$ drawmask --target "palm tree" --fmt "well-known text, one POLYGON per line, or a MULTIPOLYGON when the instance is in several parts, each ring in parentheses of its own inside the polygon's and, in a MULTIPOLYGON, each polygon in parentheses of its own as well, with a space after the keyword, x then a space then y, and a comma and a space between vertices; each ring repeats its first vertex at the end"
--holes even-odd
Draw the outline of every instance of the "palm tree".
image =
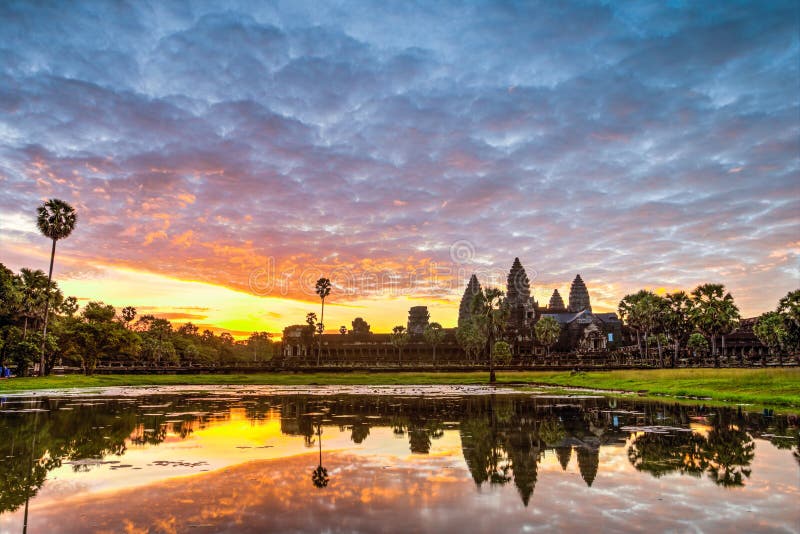
POLYGON ((786 344, 788 349, 792 352, 796 353, 798 364, 800 364, 800 352, 797 350, 800 349, 800 289, 789 292, 785 297, 780 299, 777 310, 783 317, 786 324, 787 334, 786 344))
POLYGON ((701 355, 708 351, 708 343, 704 336, 697 332, 693 332, 689 337, 687 343, 687 348, 692 351, 696 361, 699 363, 701 359, 697 358, 698 351, 701 355))
POLYGON ((312 482, 315 487, 320 489, 326 487, 329 482, 329 478, 327 470, 322 464, 322 454, 321 431, 321 423, 317 421, 317 432, 319 447, 319 463, 317 468, 312 473, 312 482))
POLYGON ((436 366, 436 346, 441 343, 445 337, 445 333, 441 325, 437 322, 433 322, 426 326, 423 332, 423 336, 426 342, 432 346, 433 350, 433 365, 436 366))
POLYGON ((320 366, 321 343, 322 339, 322 331, 324 331, 324 306, 325 298, 331 293, 331 281, 327 278, 321 278, 317 280, 315 287, 315 291, 321 299, 321 314, 319 327, 320 333, 318 341, 317 366, 320 366))
POLYGON ((618 311, 621 320, 631 328, 635 330, 637 335, 637 344, 641 358, 644 356, 642 351, 641 338, 641 334, 643 323, 642 311, 640 301, 646 297, 648 291, 642 290, 637 293, 626 295, 620 302, 618 306, 618 311))
POLYGON ((704 284, 696 288, 691 294, 695 303, 692 315, 697 327, 710 338, 715 367, 720 367, 719 356, 716 344, 716 337, 730 330, 732 325, 739 319, 739 312, 730 293, 726 293, 723 284, 704 284))
MULTIPOLYGON (((756 336, 761 343, 768 347, 771 356, 777 352, 779 357, 779 365, 783 367, 783 354, 782 349, 787 337, 786 323, 780 313, 776 312, 766 312, 759 317, 754 326, 753 331, 756 336)), ((762 357, 762 366, 765 363, 762 357)))
POLYGON ((691 318, 693 302, 689 296, 684 291, 679 291, 665 296, 667 307, 664 319, 666 332, 672 340, 674 345, 674 351, 671 360, 671 367, 675 367, 677 358, 679 357, 680 346, 688 340, 688 336, 693 332, 693 326, 691 318))
POLYGON ((48 280, 48 289, 45 301, 44 321, 40 363, 40 375, 45 376, 45 348, 49 311, 49 290, 52 276, 56 246, 57 241, 66 238, 71 234, 75 227, 77 219, 75 209, 64 201, 57 199, 50 199, 38 208, 37 225, 41 233, 52 240, 52 246, 48 280))
POLYGON ((408 342, 409 335, 404 326, 400 325, 394 327, 390 338, 391 343, 398 349, 398 358, 399 366, 402 366, 402 352, 403 348, 408 342))
POLYGON ((546 355, 549 361, 549 351, 551 346, 556 343, 560 335, 561 329, 560 324, 552 317, 547 316, 540 319, 534 327, 534 331, 536 338, 546 349, 546 355))
POLYGON ((489 383, 494 383, 496 379, 491 350, 494 344, 495 339, 499 334, 501 329, 506 323, 508 316, 509 309, 505 304, 504 293, 500 289, 494 288, 487 288, 476 294, 473 300, 473 316, 482 317, 482 321, 486 334, 486 353, 489 359, 490 375, 489 383))
POLYGON ((26 268, 22 268, 17 278, 20 295, 18 303, 18 313, 24 318, 23 335, 23 340, 27 339, 27 334, 29 321, 33 321, 37 319, 41 320, 47 292, 48 282, 43 271, 39 270, 33 270, 26 268))

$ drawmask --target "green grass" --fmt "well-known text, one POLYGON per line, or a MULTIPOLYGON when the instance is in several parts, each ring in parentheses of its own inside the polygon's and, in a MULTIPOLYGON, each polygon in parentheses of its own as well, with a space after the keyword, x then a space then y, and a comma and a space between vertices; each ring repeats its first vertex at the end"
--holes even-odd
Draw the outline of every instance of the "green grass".
MULTIPOLYGON (((775 406, 800 407, 800 368, 783 369, 694 369, 601 371, 580 373, 536 371, 498 372, 498 384, 541 384, 642 392, 650 396, 687 396, 709 398, 717 401, 775 406)), ((487 372, 413 372, 379 373, 355 372, 351 373, 305 373, 170 375, 102 375, 87 377, 79 375, 39 378, 18 378, 0 381, 0 393, 47 389, 124 386, 193 385, 356 385, 487 384, 487 372)))

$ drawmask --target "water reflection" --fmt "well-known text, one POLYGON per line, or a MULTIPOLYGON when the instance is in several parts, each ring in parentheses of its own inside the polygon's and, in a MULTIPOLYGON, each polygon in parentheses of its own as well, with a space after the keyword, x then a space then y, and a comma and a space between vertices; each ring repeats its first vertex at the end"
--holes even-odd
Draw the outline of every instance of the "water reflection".
MULTIPOLYGON (((575 467, 585 488, 592 489, 606 468, 610 473, 596 499, 601 502, 614 478, 626 472, 621 457, 634 472, 673 482, 696 479, 686 492, 698 491, 700 480, 711 481, 724 500, 730 488, 747 487, 755 467, 758 441, 788 452, 776 457, 796 471, 800 456, 800 435, 797 418, 723 409, 633 401, 610 403, 603 399, 549 399, 515 395, 421 398, 341 395, 333 397, 297 395, 224 397, 220 396, 156 395, 143 398, 75 398, 13 399, 0 404, 0 515, 19 511, 29 498, 34 504, 50 473, 59 473, 53 482, 84 480, 89 492, 106 487, 112 478, 145 485, 163 484, 172 474, 195 474, 201 487, 213 478, 230 479, 206 471, 263 458, 291 458, 313 449, 316 465, 303 469, 306 488, 327 488, 317 498, 343 499, 341 491, 358 492, 358 501, 369 501, 395 487, 389 474, 418 482, 417 497, 433 498, 435 491, 469 495, 458 465, 479 492, 512 488, 524 510, 543 483, 565 492, 554 468, 566 478, 575 467), (183 450, 186 458, 174 461, 158 455, 161 450, 183 450), (362 476, 349 481, 336 472, 361 470, 362 476), (215 447, 223 447, 224 463, 215 463, 215 447), (408 457, 395 447, 404 442, 408 457), (415 463, 414 458, 429 458, 431 463, 415 463), (156 468, 177 469, 164 475, 156 468), (141 472, 140 479, 129 475, 135 470, 141 472), (195 449, 177 449, 191 443, 195 449), (543 482, 542 469, 550 474, 543 482)), ((790 501, 798 496, 798 486, 775 481, 773 491, 783 492, 790 501)), ((269 464, 272 481, 288 492, 299 491, 284 480, 281 487, 277 465, 269 464)), ((798 516, 790 514, 786 520, 797 522, 798 516)), ((56 502, 42 499, 42 506, 56 502)), ((443 506, 441 500, 428 506, 443 506)))

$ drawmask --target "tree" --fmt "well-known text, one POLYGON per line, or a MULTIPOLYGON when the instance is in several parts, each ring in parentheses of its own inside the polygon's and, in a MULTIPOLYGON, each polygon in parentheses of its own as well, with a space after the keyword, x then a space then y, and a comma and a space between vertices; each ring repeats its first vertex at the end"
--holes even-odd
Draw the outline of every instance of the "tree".
POLYGON ((679 291, 665 296, 666 307, 664 317, 664 330, 672 341, 674 347, 674 351, 671 359, 670 366, 675 368, 676 362, 679 356, 680 347, 687 342, 689 337, 693 330, 692 317, 693 302, 689 296, 684 291, 679 291))
MULTIPOLYGON (((783 316, 777 312, 766 312, 759 317, 753 328, 754 333, 761 343, 768 347, 770 354, 774 356, 776 352, 778 353, 779 363, 783 367, 783 355, 782 350, 788 334, 783 316)), ((762 356, 762 365, 766 364, 762 356)))
POLYGON ((493 344, 491 359, 495 362, 502 364, 507 364, 511 361, 512 355, 511 347, 507 342, 503 341, 498 341, 493 344))
POLYGON ((664 362, 662 348, 666 341, 666 336, 662 333, 665 329, 666 325, 668 309, 668 304, 665 299, 655 294, 651 293, 642 301, 644 323, 647 329, 647 342, 649 343, 650 336, 654 334, 657 346, 659 367, 664 368, 664 362))
POLYGON ((68 319, 65 327, 69 353, 75 354, 80 358, 86 375, 92 375, 99 360, 117 355, 121 353, 132 353, 137 352, 141 343, 141 339, 137 333, 129 330, 115 320, 115 310, 113 306, 98 302, 91 302, 86 305, 80 317, 68 319))
POLYGON ((692 313, 693 320, 698 329, 710 338, 712 354, 714 358, 714 367, 720 366, 716 342, 718 336, 730 331, 739 319, 739 312, 730 293, 726 293, 723 284, 705 284, 698 287, 691 293, 695 304, 692 313))
POLYGON ((345 325, 341 325, 339 329, 339 333, 343 336, 347 334, 347 329, 345 325))
POLYGON ((326 468, 322 464, 321 422, 316 424, 317 428, 317 433, 319 445, 319 461, 318 466, 312 473, 312 482, 315 487, 321 489, 327 486, 329 482, 329 476, 326 468))
POLYGON ((40 373, 43 377, 45 373, 45 343, 47 336, 47 327, 49 311, 49 290, 52 276, 56 246, 57 241, 68 237, 73 231, 77 221, 76 213, 73 207, 60 199, 50 199, 37 209, 37 226, 41 233, 52 240, 51 257, 48 278, 48 289, 45 301, 43 334, 40 363, 40 373))
POLYGON ((272 350, 271 334, 264 332, 253 332, 247 341, 247 346, 253 355, 253 361, 266 360, 271 360, 273 355, 272 350))
POLYGON ((444 339, 445 333, 441 325, 437 322, 432 322, 426 326, 423 332, 423 336, 426 342, 432 346, 433 350, 433 365, 436 366, 436 348, 444 339))
POLYGON ((17 313, 23 317, 23 339, 27 339, 29 322, 36 326, 37 319, 42 321, 47 292, 48 281, 43 271, 21 268, 19 276, 15 279, 19 290, 19 298, 17 302, 17 313))
POLYGON ((486 336, 486 353, 489 361, 490 373, 489 383, 494 383, 496 379, 491 351, 495 340, 499 335, 503 326, 507 323, 509 308, 505 305, 504 292, 496 288, 487 288, 476 294, 472 302, 473 312, 473 317, 482 317, 475 323, 477 328, 483 328, 486 336))
POLYGON ((68 317, 72 317, 78 311, 79 307, 76 297, 72 296, 65 298, 61 305, 59 311, 68 317))
POLYGON ((483 318, 471 317, 470 320, 462 322, 459 326, 456 332, 456 340, 465 352, 469 360, 475 359, 486 343, 486 338, 484 333, 485 329, 475 324, 483 318))
POLYGON ((394 327, 391 335, 390 336, 390 341, 394 347, 398 350, 398 358, 399 366, 402 366, 402 353, 404 346, 408 343, 409 339, 409 335, 404 326, 399 325, 394 327))
POLYGON ((644 322, 643 311, 641 301, 645 299, 652 292, 642 290, 634 294, 625 295, 618 305, 618 312, 622 321, 636 331, 637 339, 637 344, 641 358, 645 356, 642 351, 641 338, 641 334, 644 329, 644 322))
POLYGON ((306 326, 303 330, 302 335, 307 352, 309 355, 313 350, 313 341, 314 335, 316 331, 317 325, 317 315, 313 312, 309 312, 306 316, 306 326))
POLYGON ((800 363, 800 289, 789 292, 785 297, 780 299, 777 310, 783 317, 786 324, 786 328, 787 334, 785 342, 786 348, 797 355, 799 365, 800 363))
POLYGON ((331 293, 331 281, 327 278, 321 278, 317 280, 315 287, 315 291, 321 300, 321 313, 319 325, 319 332, 317 358, 317 366, 320 366, 320 361, 322 337, 322 333, 324 330, 324 308, 325 298, 331 293))
POLYGON ((692 351, 696 360, 698 354, 705 354, 708 350, 708 343, 705 337, 701 334, 695 332, 690 335, 687 342, 687 348, 692 351))
POLYGON ((126 327, 134 320, 137 314, 136 308, 131 306, 127 306, 122 309, 121 314, 122 319, 126 327))
POLYGON ((536 338, 546 349, 548 360, 550 347, 558 341, 561 331, 561 326, 555 318, 548 316, 542 318, 534 325, 534 331, 536 338))

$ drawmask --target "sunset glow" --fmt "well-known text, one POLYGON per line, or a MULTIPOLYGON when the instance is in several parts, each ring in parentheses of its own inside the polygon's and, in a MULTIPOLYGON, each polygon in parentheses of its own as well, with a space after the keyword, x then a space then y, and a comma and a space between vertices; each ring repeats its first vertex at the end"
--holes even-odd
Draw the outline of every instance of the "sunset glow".
POLYGON ((754 3, 729 8, 726 4, 608 3, 578 8, 570 2, 518 5, 433 3, 415 12, 403 4, 291 2, 279 9, 267 4, 213 3, 183 8, 164 2, 87 3, 73 9, 5 1, 0 9, 3 49, 0 127, 0 262, 13 270, 48 267, 49 241, 36 231, 35 209, 45 198, 61 198, 75 206, 79 220, 73 235, 59 243, 54 277, 67 295, 105 302, 243 337, 256 329, 277 333, 320 308, 312 286, 317 277, 329 277, 335 286, 326 304, 326 329, 332 332, 361 315, 380 333, 405 322, 410 305, 428 305, 432 320, 455 327, 458 302, 470 273, 478 271, 499 285, 517 255, 531 277, 533 296, 545 302, 555 287, 564 295, 577 272, 585 279, 596 311, 614 311, 623 295, 644 288, 660 291, 689 290, 705 281, 726 284, 746 318, 774 308, 778 298, 797 287, 800 219, 800 49, 797 2, 754 3))

